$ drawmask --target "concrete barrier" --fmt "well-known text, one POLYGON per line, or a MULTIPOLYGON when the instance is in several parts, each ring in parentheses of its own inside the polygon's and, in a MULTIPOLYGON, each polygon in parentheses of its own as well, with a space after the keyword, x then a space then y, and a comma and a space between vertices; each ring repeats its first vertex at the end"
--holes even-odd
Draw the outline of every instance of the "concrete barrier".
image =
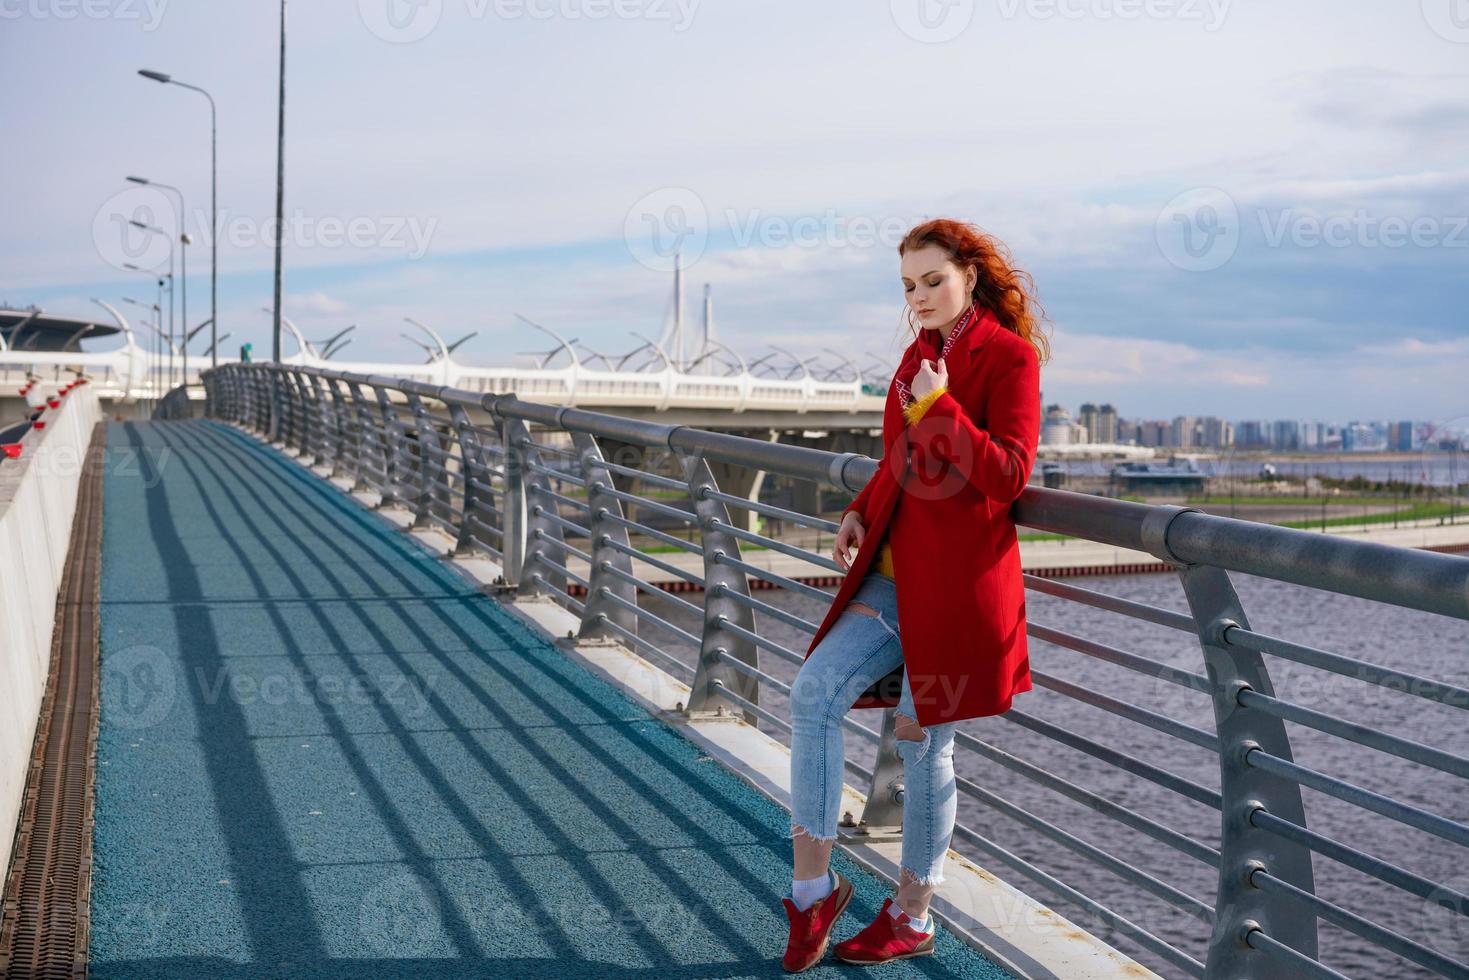
POLYGON ((66 558, 85 454, 96 422, 100 419, 98 400, 90 384, 80 384, 61 397, 58 408, 47 408, 41 416, 44 428, 31 428, 22 438, 19 458, 0 455, 0 870, 8 867, 33 747, 35 732, 49 668, 57 599, 66 558))

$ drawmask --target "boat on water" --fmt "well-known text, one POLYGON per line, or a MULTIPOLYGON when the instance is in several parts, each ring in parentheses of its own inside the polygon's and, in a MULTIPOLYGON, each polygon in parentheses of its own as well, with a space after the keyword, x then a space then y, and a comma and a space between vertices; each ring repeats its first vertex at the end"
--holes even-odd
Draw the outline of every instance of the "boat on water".
POLYGON ((1203 491, 1208 476, 1200 470, 1193 459, 1170 456, 1167 462, 1148 461, 1144 462, 1134 461, 1121 462, 1112 467, 1110 474, 1111 487, 1114 492, 1170 493, 1203 491))

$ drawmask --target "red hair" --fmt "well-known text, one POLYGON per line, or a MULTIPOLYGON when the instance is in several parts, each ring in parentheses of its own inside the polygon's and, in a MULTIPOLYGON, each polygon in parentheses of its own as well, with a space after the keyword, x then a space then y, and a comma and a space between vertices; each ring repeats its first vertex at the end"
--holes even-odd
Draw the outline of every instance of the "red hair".
MULTIPOLYGON (((1036 297, 1033 279, 1028 273, 1013 266, 1009 249, 996 238, 972 224, 949 219, 934 219, 918 225, 910 230, 897 247, 900 257, 911 250, 932 246, 942 249, 961 270, 973 265, 976 272, 976 281, 971 296, 973 302, 994 312, 1001 326, 1017 334, 1036 348, 1039 363, 1044 364, 1050 357, 1049 342, 1038 326, 1047 319, 1036 297)), ((918 331, 909 318, 908 322, 915 339, 918 331)))

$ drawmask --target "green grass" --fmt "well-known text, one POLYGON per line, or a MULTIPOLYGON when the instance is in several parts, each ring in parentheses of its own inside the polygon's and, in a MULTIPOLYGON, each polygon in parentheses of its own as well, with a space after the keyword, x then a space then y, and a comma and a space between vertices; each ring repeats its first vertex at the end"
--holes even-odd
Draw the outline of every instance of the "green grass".
MULTIPOLYGON (((1445 503, 1413 505, 1391 512, 1368 515, 1329 515, 1324 522, 1319 517, 1280 521, 1261 522, 1281 527, 1301 529, 1369 524, 1389 524, 1396 520, 1402 522, 1452 516, 1469 517, 1469 507, 1462 503, 1455 506, 1445 503)), ((1072 536, 1040 532, 1018 534, 1020 541, 1050 541, 1068 539, 1072 536)))
MULTIPOLYGON (((669 545, 652 545, 639 547, 640 551, 650 554, 683 553, 691 553, 684 549, 669 545)), ((753 551, 762 550, 770 550, 767 546, 741 541, 739 546, 742 554, 753 551)))
POLYGON ((1275 522, 1278 526, 1297 528, 1314 528, 1363 524, 1391 523, 1395 520, 1408 521, 1451 516, 1469 516, 1469 506, 1460 503, 1456 506, 1445 503, 1413 505, 1393 512, 1365 515, 1346 515, 1328 516, 1324 521, 1320 518, 1275 522))
MULTIPOLYGON (((1299 505, 1320 507, 1323 498, 1319 496, 1306 497, 1285 495, 1279 496, 1259 496, 1237 495, 1233 497, 1217 495, 1203 497, 1190 496, 1185 499, 1187 504, 1259 506, 1299 505)), ((1368 506, 1400 503, 1408 498, 1398 497, 1349 496, 1348 495, 1325 497, 1328 506, 1368 506)))

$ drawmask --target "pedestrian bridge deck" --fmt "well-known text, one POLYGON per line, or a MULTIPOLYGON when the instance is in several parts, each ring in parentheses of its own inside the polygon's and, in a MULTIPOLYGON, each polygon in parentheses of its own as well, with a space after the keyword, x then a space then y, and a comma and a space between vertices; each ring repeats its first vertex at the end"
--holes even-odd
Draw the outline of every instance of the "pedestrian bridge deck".
MULTIPOLYGON (((109 425, 101 593, 102 718, 98 748, 90 952, 95 977, 779 976, 786 926, 780 903, 791 879, 787 813, 611 685, 576 663, 407 535, 276 451, 219 422, 199 421, 109 425)), ((972 948, 941 929, 937 956, 890 965, 887 975, 1006 976, 972 948)), ((838 851, 833 861, 856 884, 856 896, 836 935, 851 935, 875 914, 889 887, 838 851)), ((829 957, 813 976, 843 968, 829 957)))

